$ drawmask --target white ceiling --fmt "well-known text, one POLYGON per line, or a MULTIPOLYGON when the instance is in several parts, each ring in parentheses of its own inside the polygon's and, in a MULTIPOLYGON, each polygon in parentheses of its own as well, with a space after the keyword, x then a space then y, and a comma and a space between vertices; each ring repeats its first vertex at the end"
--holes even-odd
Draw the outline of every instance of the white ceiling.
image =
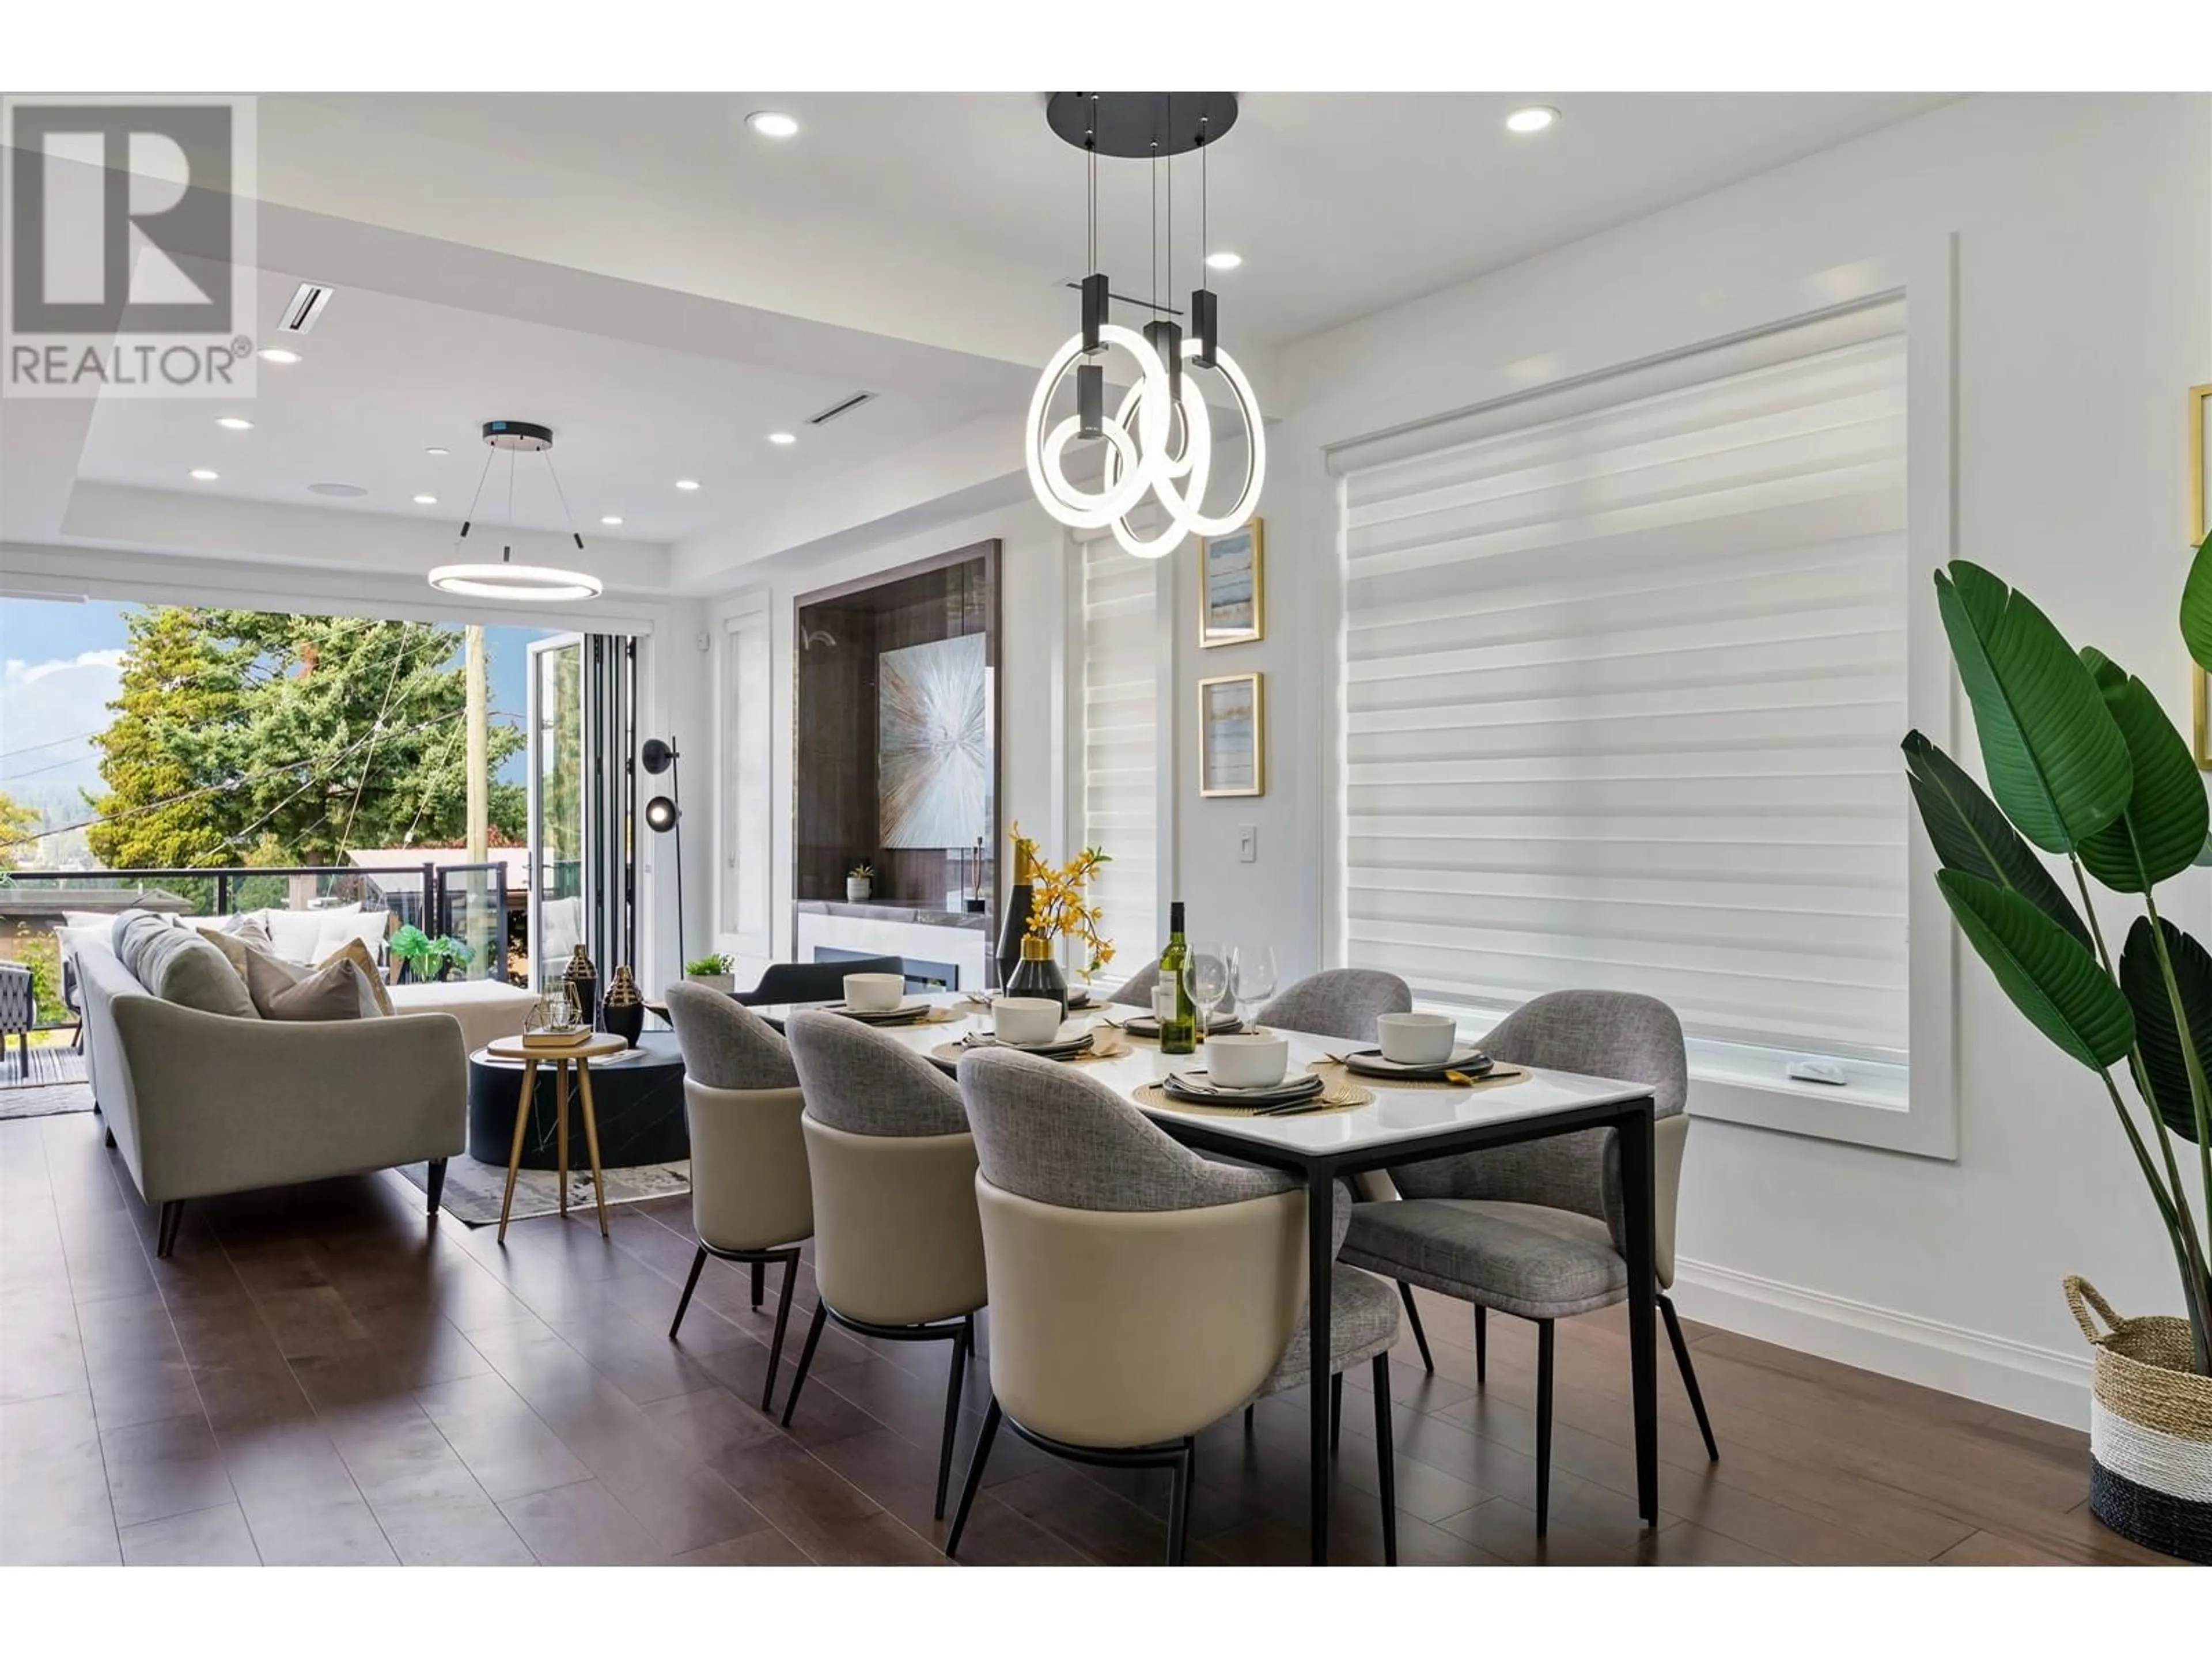
MULTIPOLYGON (((258 365, 258 394, 229 405, 202 399, 103 398, 92 420, 78 475, 88 481, 355 513, 395 514, 458 528, 483 478, 471 549, 501 525, 562 532, 568 521, 543 458, 515 456, 509 512, 509 451, 492 459, 479 434, 485 419, 520 418, 554 428, 553 464, 576 527, 591 542, 621 539, 673 543, 775 504, 988 410, 973 398, 886 393, 817 429, 806 418, 860 389, 849 380, 809 375, 343 286, 307 336, 287 341, 303 358, 295 366, 258 365), (308 490, 316 482, 350 483, 368 493, 337 501, 308 490), (225 414, 252 420, 254 429, 240 434, 216 425, 225 414), (218 471, 215 483, 190 482, 194 467, 218 471), (798 435, 787 447, 766 441, 773 430, 798 435), (679 477, 699 482, 696 492, 674 489, 679 477), (606 514, 625 520, 617 530, 599 525, 606 514), (416 494, 434 495, 435 506, 414 505, 416 494)), ((275 317, 300 280, 295 274, 263 270, 258 295, 264 315, 275 317)))
MULTIPOLYGON (((483 460, 477 424, 503 416, 556 427, 556 465, 586 543, 642 543, 617 569, 712 592, 750 559, 874 532, 1018 474, 1018 422, 1034 367, 1072 327, 1083 256, 1083 159, 1046 127, 1041 94, 722 94, 264 95, 258 102, 262 338, 301 273, 340 290, 291 369, 263 366, 247 434, 222 432, 206 401, 103 401, 89 417, 55 404, 0 407, 14 489, 0 494, 0 537, 358 568, 425 568, 465 510, 483 460), (744 115, 766 107, 795 115, 802 133, 779 144, 750 132, 744 115), (881 398, 818 432, 805 417, 864 387, 881 398), (324 480, 363 486, 349 501, 307 493, 324 480)), ((1225 335, 1268 400, 1270 354, 1287 343, 1795 159, 1943 102, 1925 94, 1572 94, 1533 92, 1461 94, 1253 94, 1209 164, 1212 244, 1243 255, 1243 268, 1218 276, 1225 335), (1529 138, 1504 130, 1505 112, 1534 100, 1557 105, 1561 122, 1529 138)), ((1147 166, 1103 162, 1103 264, 1124 293, 1146 290, 1147 166)), ((514 522, 547 533, 564 521, 539 465, 518 468, 514 522)), ((1196 279, 1197 173, 1187 161, 1178 173, 1177 294, 1196 279)), ((506 520, 504 477, 495 476, 478 522, 506 520)))
MULTIPOLYGON (((1273 345, 1314 333, 1778 166, 1946 101, 1918 94, 1249 94, 1234 129, 1209 157, 1212 241, 1245 256, 1241 270, 1216 277, 1227 328, 1273 345), (1517 137, 1504 128, 1505 113, 1531 101, 1556 105, 1563 118, 1540 135, 1517 137)), ((876 250, 886 279, 915 257, 970 274, 979 304, 1000 280, 1037 289, 1072 319, 1074 302, 1054 285, 1084 273, 1084 159, 1045 125, 1042 94, 756 93, 702 94, 364 95, 313 100, 357 119, 447 141, 479 157, 514 156, 678 199, 745 238, 821 239, 876 250), (752 134, 744 118, 760 108, 792 113, 803 125, 799 137, 778 143, 752 134)), ((1102 263, 1124 292, 1147 291, 1150 166, 1102 161, 1102 263)), ((1199 218, 1198 172, 1191 159, 1176 164, 1177 264, 1170 294, 1194 286, 1199 218)))

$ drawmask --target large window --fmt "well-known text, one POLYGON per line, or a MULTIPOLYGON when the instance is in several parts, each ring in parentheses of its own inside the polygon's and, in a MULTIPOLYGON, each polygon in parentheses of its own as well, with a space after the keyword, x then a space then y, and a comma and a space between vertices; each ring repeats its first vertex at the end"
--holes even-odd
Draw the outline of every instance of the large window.
POLYGON ((1348 962, 1402 975, 1423 1003, 1484 1013, 1569 986, 1644 991, 1672 1005, 1698 1047, 1735 1045, 1900 1066, 1908 1051, 1906 796, 1896 744, 1906 728, 1905 344, 1902 302, 1888 302, 1729 341, 1480 412, 1361 458, 1344 476, 1345 617, 1342 940, 1348 962))
POLYGON ((1109 979, 1133 973, 1154 954, 1164 934, 1158 898, 1158 708, 1164 657, 1160 641, 1158 565, 1129 556, 1109 538, 1091 542, 1079 552, 1082 608, 1081 800, 1079 840, 1084 846, 1100 846, 1110 854, 1092 890, 1118 953, 1109 979))

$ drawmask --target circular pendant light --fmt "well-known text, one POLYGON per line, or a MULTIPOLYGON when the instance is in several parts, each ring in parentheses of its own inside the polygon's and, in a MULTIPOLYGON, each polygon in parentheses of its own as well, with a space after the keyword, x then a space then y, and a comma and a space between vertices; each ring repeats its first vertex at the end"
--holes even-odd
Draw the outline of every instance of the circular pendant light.
MULTIPOLYGON (((428 584, 439 592, 473 598, 566 602, 597 598, 605 591, 602 580, 588 573, 556 567, 514 562, 509 544, 498 562, 455 562, 434 567, 428 574, 428 584)), ((490 467, 503 450, 509 457, 508 509, 512 519, 515 457, 526 453, 542 454, 576 549, 582 551, 584 540, 575 530, 550 456, 555 435, 550 427, 514 419, 484 422, 481 434, 490 451, 458 540, 467 539, 490 467)))
MULTIPOLYGON (((1158 188, 1162 168, 1173 156, 1197 151, 1200 167, 1200 255, 1208 248, 1205 152, 1237 120, 1237 100, 1230 94, 1061 93, 1048 100, 1047 118, 1057 136, 1085 152, 1089 163, 1091 274, 1081 283, 1082 325, 1047 362, 1034 391, 1024 432, 1024 457, 1034 494, 1049 515, 1073 529, 1110 529, 1118 544, 1138 557, 1164 557, 1189 536, 1218 537, 1241 527, 1256 511, 1265 477, 1265 432, 1250 382, 1218 340, 1218 296, 1202 287, 1192 293, 1188 314, 1152 301, 1109 294, 1107 277, 1097 267, 1097 167, 1098 155, 1152 160, 1153 166, 1154 273, 1158 274, 1158 188), (1200 388, 1200 374, 1217 376, 1245 433, 1243 482, 1231 507, 1218 514, 1205 511, 1214 450, 1211 407, 1200 388), (1067 452, 1078 442, 1103 442, 1101 488, 1085 489, 1068 478, 1067 452), (1110 418, 1103 410, 1104 363, 1117 350, 1134 367, 1133 380, 1110 418), (1153 313, 1140 331, 1107 321, 1109 305, 1119 303, 1153 313), (1052 421, 1056 395, 1073 373, 1076 386, 1076 413, 1052 421), (1162 523, 1149 535, 1132 523, 1148 502, 1162 523)), ((1167 270, 1173 280, 1173 172, 1167 167, 1167 270)))

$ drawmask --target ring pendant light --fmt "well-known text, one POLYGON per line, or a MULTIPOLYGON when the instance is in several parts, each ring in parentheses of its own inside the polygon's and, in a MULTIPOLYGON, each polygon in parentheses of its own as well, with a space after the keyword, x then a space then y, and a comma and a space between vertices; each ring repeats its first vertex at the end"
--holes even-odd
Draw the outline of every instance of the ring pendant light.
POLYGON ((1060 93, 1048 100, 1047 118, 1058 136, 1087 153, 1089 274, 1080 283, 1082 326, 1049 359, 1035 388, 1024 434, 1025 462, 1035 495, 1048 514, 1073 529, 1110 529, 1118 544, 1137 557, 1164 557, 1189 536, 1224 536, 1247 523, 1257 507, 1265 477, 1265 434, 1255 396, 1243 370, 1219 343, 1218 296, 1202 286, 1191 294, 1188 337, 1172 308, 1158 303, 1158 182, 1167 167, 1167 273, 1173 284, 1173 156, 1196 151, 1200 163, 1200 259, 1208 252, 1206 149, 1237 120, 1237 100, 1231 94, 1060 93), (1147 159, 1153 163, 1154 298, 1146 301, 1110 293, 1097 253, 1097 160, 1100 155, 1147 159), (1200 373, 1218 378, 1246 432, 1244 479, 1231 507, 1218 514, 1204 511, 1214 453, 1211 409, 1198 384, 1200 373), (1067 477, 1067 451, 1077 442, 1103 442, 1102 488, 1087 490, 1067 477), (1104 362, 1110 350, 1123 353, 1134 366, 1135 379, 1110 419, 1103 413, 1104 362), (1140 331, 1107 320, 1115 301, 1155 313, 1140 331), (1054 398, 1073 369, 1076 382, 1076 413, 1052 421, 1054 398), (1164 522, 1154 534, 1142 534, 1132 520, 1148 501, 1164 522))
MULTIPOLYGON (((498 562, 455 562, 435 567, 428 574, 429 585, 442 592, 476 598, 562 602, 598 598, 605 589, 600 580, 586 572, 512 561, 512 544, 507 544, 498 562)), ((468 537, 489 470, 501 450, 508 455, 508 521, 512 523, 516 457, 525 453, 542 454, 576 550, 584 547, 550 459, 554 434, 550 427, 511 419, 484 422, 481 436, 490 450, 457 542, 468 537)))

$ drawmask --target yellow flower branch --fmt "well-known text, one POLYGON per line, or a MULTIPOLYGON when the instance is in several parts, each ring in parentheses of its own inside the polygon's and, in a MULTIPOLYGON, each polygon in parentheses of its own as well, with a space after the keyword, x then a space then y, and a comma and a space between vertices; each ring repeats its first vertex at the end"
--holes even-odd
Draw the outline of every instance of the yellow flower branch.
POLYGON ((1023 836, 1017 822, 1010 830, 1018 863, 1025 859, 1031 869, 1033 902, 1026 931, 1030 936, 1049 941, 1066 936, 1080 939, 1090 953, 1087 972, 1096 974, 1113 960, 1115 949, 1099 932, 1103 909, 1086 899, 1087 886, 1100 866, 1111 860, 1101 848, 1089 848, 1058 867, 1041 859, 1035 839, 1023 836))

